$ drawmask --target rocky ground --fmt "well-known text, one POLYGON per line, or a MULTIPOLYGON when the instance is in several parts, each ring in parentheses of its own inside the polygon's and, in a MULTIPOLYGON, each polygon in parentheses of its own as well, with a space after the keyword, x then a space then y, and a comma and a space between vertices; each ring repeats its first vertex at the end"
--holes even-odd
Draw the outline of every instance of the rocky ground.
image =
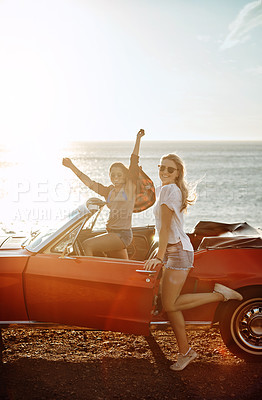
POLYGON ((171 332, 153 332, 149 338, 118 333, 94 331, 42 330, 19 330, 5 329, 3 333, 3 342, 5 347, 2 353, 0 372, 0 400, 49 400, 53 399, 70 400, 150 399, 169 400, 177 399, 208 400, 224 399, 251 400, 261 399, 262 387, 262 363, 246 363, 229 353, 225 347, 216 328, 206 332, 189 332, 190 341, 200 356, 182 372, 173 372, 168 368, 175 359, 176 344, 171 332))

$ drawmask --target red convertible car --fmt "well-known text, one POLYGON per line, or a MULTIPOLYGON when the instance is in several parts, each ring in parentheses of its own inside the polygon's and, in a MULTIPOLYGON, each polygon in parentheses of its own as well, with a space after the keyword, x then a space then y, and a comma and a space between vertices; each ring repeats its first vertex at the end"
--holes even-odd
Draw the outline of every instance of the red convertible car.
MULTIPOLYGON (((19 236, 0 237, 0 328, 27 326, 59 327, 63 326, 102 330, 118 331, 143 335, 148 335, 151 329, 168 325, 165 315, 161 311, 161 299, 158 292, 161 275, 161 265, 154 271, 144 271, 144 260, 151 256, 158 246, 154 239, 155 231, 154 226, 137 227, 133 228, 134 238, 128 249, 129 260, 111 258, 109 254, 100 253, 90 257, 84 255, 82 245, 83 239, 105 232, 105 229, 96 229, 95 227, 104 204, 100 199, 92 198, 70 214, 58 229, 33 234, 29 240, 19 236)), ((204 292, 213 290, 215 282, 220 282, 240 292, 243 296, 243 302, 231 301, 223 303, 213 303, 183 312, 189 328, 207 328, 218 325, 224 342, 231 352, 246 360, 255 361, 262 361, 262 239, 259 231, 245 223, 230 224, 202 221, 197 224, 193 233, 188 233, 195 250, 195 267, 190 273, 182 292, 204 292)))

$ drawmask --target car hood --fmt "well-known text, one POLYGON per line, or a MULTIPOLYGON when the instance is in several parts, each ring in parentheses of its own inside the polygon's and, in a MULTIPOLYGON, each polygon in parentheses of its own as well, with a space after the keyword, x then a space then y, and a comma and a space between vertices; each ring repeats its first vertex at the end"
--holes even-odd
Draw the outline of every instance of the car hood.
POLYGON ((22 242, 23 243, 26 239, 26 237, 25 236, 9 235, 11 236, 5 235, 7 236, 0 236, 0 250, 14 249, 21 249, 22 242))

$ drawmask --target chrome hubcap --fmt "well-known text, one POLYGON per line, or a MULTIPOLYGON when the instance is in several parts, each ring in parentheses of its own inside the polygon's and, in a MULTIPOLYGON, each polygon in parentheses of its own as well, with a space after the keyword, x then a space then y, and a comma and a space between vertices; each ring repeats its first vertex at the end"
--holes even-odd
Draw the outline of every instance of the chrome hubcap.
POLYGON ((245 350, 249 350, 250 352, 255 353, 262 351, 262 299, 253 299, 252 301, 248 301, 240 306, 235 312, 232 319, 233 326, 233 335, 235 339, 240 345, 240 347, 245 347, 245 350))

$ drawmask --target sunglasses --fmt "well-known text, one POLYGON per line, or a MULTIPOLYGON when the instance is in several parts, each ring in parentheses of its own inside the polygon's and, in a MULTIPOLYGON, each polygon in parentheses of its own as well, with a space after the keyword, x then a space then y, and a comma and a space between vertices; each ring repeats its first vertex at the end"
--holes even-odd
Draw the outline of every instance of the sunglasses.
POLYGON ((124 177, 124 174, 120 173, 116 173, 112 172, 114 173, 110 173, 110 177, 113 178, 120 178, 124 177))
POLYGON ((177 168, 171 167, 167 167, 163 165, 158 165, 160 172, 164 172, 167 168, 168 173, 172 174, 172 172, 173 174, 176 169, 177 171, 177 168))

